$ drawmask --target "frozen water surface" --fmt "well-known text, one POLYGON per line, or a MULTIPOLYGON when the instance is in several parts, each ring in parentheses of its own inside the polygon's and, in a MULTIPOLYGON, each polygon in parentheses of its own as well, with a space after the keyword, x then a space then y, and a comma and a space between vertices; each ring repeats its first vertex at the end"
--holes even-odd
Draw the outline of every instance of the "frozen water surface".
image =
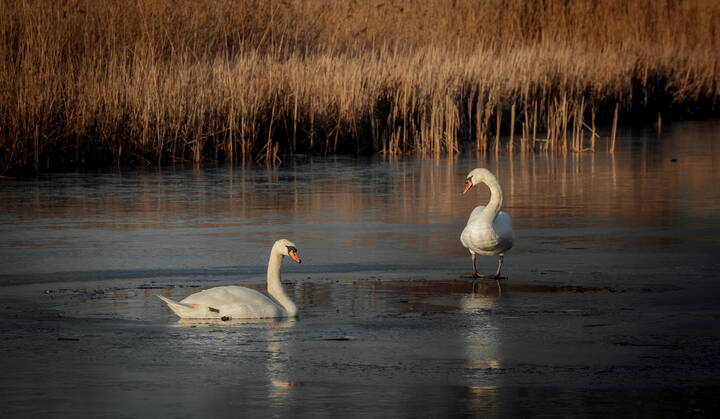
MULTIPOLYGON (((603 152, 561 155, 523 154, 445 159, 291 156, 279 167, 225 167, 140 169, 44 175, 37 180, 0 182, 0 399, 3 417, 212 417, 289 416, 332 417, 682 416, 709 417, 718 412, 716 397, 720 388, 720 286, 717 273, 720 266, 720 123, 712 122, 674 124, 660 138, 644 132, 627 132, 615 156, 603 152), (296 321, 180 322, 154 295, 180 298, 210 286, 237 284, 263 289, 265 266, 272 241, 284 237, 296 242, 304 264, 283 263, 283 282, 301 310, 296 321), (480 165, 495 171, 505 191, 504 210, 513 217, 518 242, 505 258, 506 281, 469 281, 470 259, 458 238, 472 207, 489 199, 485 187, 461 196, 465 173, 480 165)), ((493 272, 497 260, 481 256, 478 269, 493 272)))

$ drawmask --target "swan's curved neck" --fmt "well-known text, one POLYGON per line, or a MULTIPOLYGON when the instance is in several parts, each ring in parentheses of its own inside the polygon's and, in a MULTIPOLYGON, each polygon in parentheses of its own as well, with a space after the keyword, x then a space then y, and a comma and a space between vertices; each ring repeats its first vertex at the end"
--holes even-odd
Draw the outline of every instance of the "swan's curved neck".
POLYGON ((499 183, 496 178, 492 177, 487 177, 482 181, 489 187, 491 194, 490 200, 482 213, 484 217, 486 217, 491 220, 495 220, 494 219, 500 211, 503 201, 503 192, 499 183))
POLYGON ((288 317, 294 317, 297 313, 297 307, 285 292, 282 286, 280 276, 280 269, 283 255, 273 250, 270 255, 267 271, 267 289, 269 294, 284 308, 287 313, 288 317))

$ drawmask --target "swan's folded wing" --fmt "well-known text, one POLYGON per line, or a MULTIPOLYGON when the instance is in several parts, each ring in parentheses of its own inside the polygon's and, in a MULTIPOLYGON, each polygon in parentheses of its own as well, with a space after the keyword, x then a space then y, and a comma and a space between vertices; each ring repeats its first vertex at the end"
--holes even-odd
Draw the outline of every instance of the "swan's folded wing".
POLYGON ((183 304, 197 304, 215 307, 241 303, 257 300, 265 300, 269 299, 264 294, 249 288, 237 286, 221 286, 204 290, 193 294, 182 300, 183 304))
POLYGON ((170 309, 182 318, 183 317, 191 317, 196 314, 199 308, 198 304, 189 304, 181 302, 177 302, 173 300, 160 295, 155 295, 160 299, 167 304, 170 309))
POLYGON ((279 306, 264 294, 249 288, 237 286, 223 286, 212 288, 193 294, 182 300, 182 304, 197 304, 201 306, 211 307, 217 311, 217 316, 222 317, 227 316, 233 318, 264 318, 283 317, 283 312, 279 306))
POLYGON ((506 212, 500 212, 496 218, 494 224, 494 228, 499 240, 498 246, 503 252, 508 250, 513 247, 515 239, 515 235, 513 230, 511 217, 506 212))

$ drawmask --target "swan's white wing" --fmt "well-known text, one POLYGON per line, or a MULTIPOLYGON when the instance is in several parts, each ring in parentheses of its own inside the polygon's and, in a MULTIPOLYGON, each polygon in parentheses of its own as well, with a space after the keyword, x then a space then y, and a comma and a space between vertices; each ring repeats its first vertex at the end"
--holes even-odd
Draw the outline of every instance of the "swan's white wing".
POLYGON ((232 302, 242 301, 265 300, 270 300, 266 296, 259 292, 249 288, 237 286, 222 286, 211 288, 192 294, 181 301, 182 303, 189 304, 222 305, 232 302))
POLYGON ((511 217, 506 213, 501 211, 496 218, 493 225, 495 232, 499 240, 498 244, 498 248, 501 249, 498 253, 502 253, 512 248, 515 240, 511 217))
POLYGON ((461 243, 472 252, 483 255, 495 255, 509 250, 513 246, 514 238, 511 219, 508 214, 504 212, 500 212, 492 222, 491 222, 481 215, 486 206, 479 205, 475 208, 470 215, 466 226, 461 235, 461 243))
POLYGON ((160 299, 166 303, 171 310, 181 318, 219 318, 216 313, 209 311, 207 307, 200 306, 195 304, 186 304, 178 302, 160 295, 155 295, 160 299))
POLYGON ((248 288, 237 286, 224 286, 211 288, 191 295, 180 302, 183 304, 193 304, 210 308, 209 312, 216 312, 212 310, 217 310, 218 317, 228 316, 234 318, 261 318, 282 317, 285 315, 283 309, 262 293, 248 288))

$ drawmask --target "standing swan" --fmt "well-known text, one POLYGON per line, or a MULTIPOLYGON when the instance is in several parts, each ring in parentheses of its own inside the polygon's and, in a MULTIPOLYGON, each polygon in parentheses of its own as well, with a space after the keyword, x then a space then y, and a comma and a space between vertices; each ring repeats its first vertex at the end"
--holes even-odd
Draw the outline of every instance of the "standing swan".
POLYGON ((157 297, 164 301, 180 318, 211 319, 220 319, 225 320, 247 318, 264 318, 293 317, 297 316, 297 307, 284 291, 280 279, 280 269, 283 256, 289 256, 297 262, 301 263, 295 245, 287 239, 280 239, 274 243, 270 254, 267 271, 267 287, 268 293, 275 301, 257 291, 245 287, 235 286, 224 286, 216 287, 195 293, 178 302, 159 295, 157 297))
POLYGON ((505 252, 512 248, 514 240, 511 217, 506 213, 500 211, 503 200, 503 193, 497 178, 488 170, 484 168, 476 168, 468 173, 463 194, 478 183, 484 183, 489 187, 491 194, 490 200, 487 206, 480 205, 474 208, 461 235, 461 241, 471 254, 474 278, 488 278, 501 279, 500 273, 505 252), (490 256, 499 254, 499 261, 496 275, 479 275, 476 268, 476 254, 490 256))

